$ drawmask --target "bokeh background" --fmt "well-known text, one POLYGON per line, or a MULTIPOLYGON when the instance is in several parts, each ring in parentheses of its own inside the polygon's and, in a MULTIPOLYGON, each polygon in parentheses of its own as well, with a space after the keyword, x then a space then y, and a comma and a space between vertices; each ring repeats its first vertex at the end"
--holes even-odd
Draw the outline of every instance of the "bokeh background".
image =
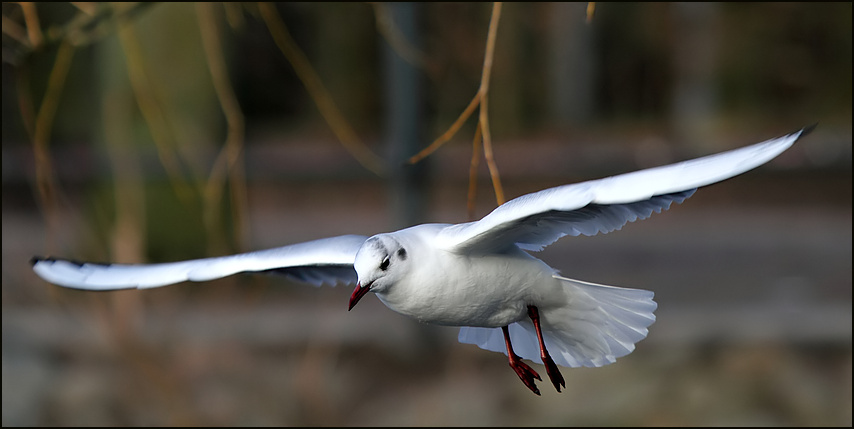
POLYGON ((415 166, 403 162, 445 132, 479 91, 492 3, 372 4, 368 3, 208 4, 3 3, 2 101, 2 425, 852 425, 851 269, 852 7, 849 3, 631 4, 589 3, 508 3, 500 9, 487 106, 495 161, 507 199, 544 188, 682 160, 773 138, 817 122, 818 128, 780 157, 754 171, 704 189, 683 204, 610 235, 563 239, 537 255, 572 278, 655 291, 659 318, 634 353, 604 368, 563 369, 568 388, 560 395, 541 383, 542 397, 531 395, 507 366, 505 356, 456 343, 456 328, 426 326, 392 312, 371 296, 347 313, 350 287, 316 288, 276 277, 249 275, 143 291, 92 293, 54 287, 34 276, 27 261, 35 254, 96 261, 165 262, 260 249, 345 233, 372 234, 426 221, 459 222, 484 215, 497 205, 489 171, 479 152, 474 184, 469 175, 477 111, 447 144, 415 166), (468 209, 470 184, 476 193, 468 209))

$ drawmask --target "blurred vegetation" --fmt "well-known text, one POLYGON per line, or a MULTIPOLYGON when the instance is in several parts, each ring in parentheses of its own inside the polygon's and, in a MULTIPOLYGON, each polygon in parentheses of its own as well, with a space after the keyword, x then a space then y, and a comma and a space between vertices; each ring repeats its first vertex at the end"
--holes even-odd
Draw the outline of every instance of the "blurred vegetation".
MULTIPOLYGON (((124 203, 109 200, 110 192, 99 192, 92 209, 109 219, 120 215, 115 203, 144 207, 149 199, 177 198, 181 204, 145 209, 149 238, 156 247, 156 236, 190 232, 199 222, 181 223, 182 228, 161 232, 153 215, 177 206, 205 225, 209 254, 246 248, 245 189, 245 149, 270 138, 285 146, 337 137, 365 168, 381 171, 372 157, 382 156, 383 79, 378 43, 394 32, 394 23, 377 18, 385 6, 359 3, 284 3, 270 9, 286 29, 322 91, 313 92, 297 61, 280 52, 262 6, 232 3, 200 6, 189 4, 3 3, 3 148, 35 148, 35 183, 49 224, 54 224, 62 187, 84 184, 105 190, 98 180, 106 176, 127 183, 169 180, 174 196, 154 196, 155 189, 142 187, 124 203), (154 155, 161 165, 129 166, 131 159, 151 161, 154 155), (83 170, 55 158, 69 153, 83 170), (232 228, 229 240, 220 240, 222 228, 232 228)), ((489 100, 492 135, 501 141, 556 135, 563 139, 623 129, 653 129, 689 144, 702 144, 729 129, 773 130, 776 134, 818 120, 825 126, 851 129, 851 3, 716 4, 699 7, 680 4, 601 4, 587 23, 585 4, 506 4, 498 35, 489 100)), ((481 78, 490 4, 439 3, 420 6, 418 19, 424 43, 414 50, 426 79, 424 118, 428 132, 423 146, 444 132, 476 93, 481 78)), ((33 181, 32 169, 20 164, 4 175, 4 187, 33 181)), ((201 249, 178 248, 173 255, 150 248, 148 256, 161 259, 201 249)), ((468 120, 455 139, 469 140, 477 121, 468 120)), ((356 167, 349 174, 372 177, 356 167)))
MULTIPOLYGON (((492 116, 498 134, 526 135, 564 126, 548 111, 552 96, 550 54, 552 26, 589 26, 596 50, 588 59, 594 68, 596 93, 587 127, 623 120, 658 123, 672 110, 674 48, 683 29, 672 4, 599 5, 591 24, 584 24, 583 7, 579 7, 577 22, 550 23, 556 4, 505 4, 496 61, 492 116)), ((851 109, 851 5, 846 3, 822 4, 808 3, 719 4, 714 11, 717 60, 710 71, 722 108, 714 114, 730 121, 785 121, 806 104, 817 117, 843 122, 851 109)), ((100 24, 79 43, 57 118, 53 146, 97 139, 90 119, 97 113, 89 101, 99 78, 98 48, 115 40, 116 21, 120 16, 135 28, 146 53, 145 62, 154 83, 163 87, 164 105, 195 103, 215 111, 210 102, 213 90, 203 55, 195 9, 189 4, 140 4, 129 11, 88 18, 100 24), (181 89, 200 93, 181 97, 169 95, 181 89)), ((371 5, 359 3, 327 4, 289 3, 276 5, 289 30, 352 125, 365 136, 377 136, 381 119, 381 74, 377 50, 379 35, 371 5)), ((251 133, 262 127, 327 131, 322 119, 314 109, 306 109, 308 94, 283 56, 277 50, 254 5, 215 6, 232 80, 251 133)), ((428 115, 436 130, 443 130, 468 102, 479 82, 490 5, 477 3, 425 4, 421 17, 430 88, 428 115)), ((32 100, 41 100, 60 40, 70 26, 88 15, 69 4, 35 4, 45 40, 40 46, 4 34, 4 106, 8 121, 3 131, 4 141, 28 141, 17 107, 16 75, 27 72, 32 100)), ((3 17, 25 30, 22 7, 9 2, 3 5, 3 17)), ((206 122, 198 108, 183 108, 202 116, 196 122, 206 122)), ((111 11, 111 5, 91 5, 100 11, 111 11)), ((174 121, 177 127, 206 127, 174 121)))

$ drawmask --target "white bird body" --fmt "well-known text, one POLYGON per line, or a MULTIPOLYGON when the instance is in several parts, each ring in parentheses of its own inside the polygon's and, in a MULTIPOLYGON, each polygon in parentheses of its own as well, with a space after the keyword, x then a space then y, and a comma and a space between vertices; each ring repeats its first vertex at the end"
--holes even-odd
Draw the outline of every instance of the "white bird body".
POLYGON ((425 323, 463 327, 459 336, 460 342, 476 344, 482 348, 502 352, 505 346, 500 327, 510 325, 513 331, 519 333, 513 337, 528 336, 530 341, 514 340, 515 352, 524 358, 542 364, 534 327, 527 317, 527 305, 537 306, 542 313, 542 331, 550 348, 561 352, 553 358, 560 365, 569 367, 605 365, 632 351, 635 343, 646 336, 648 326, 656 320, 653 311, 657 308, 652 292, 601 285, 564 278, 544 262, 515 246, 499 253, 457 253, 435 245, 436 237, 452 225, 442 224, 423 224, 391 233, 377 235, 367 240, 356 255, 354 264, 361 285, 367 285, 388 308, 425 323), (387 255, 393 255, 401 248, 406 249, 406 258, 389 263, 386 274, 376 268, 387 255), (378 285, 376 277, 380 272, 388 283, 378 285))
MULTIPOLYGON (((424 224, 376 237, 397 240, 416 263, 408 265, 401 277, 395 279, 393 287, 375 290, 379 299, 392 310, 426 323, 455 326, 501 327, 525 318, 526 304, 536 304, 542 308, 549 306, 549 296, 553 302, 560 302, 561 289, 553 269, 540 260, 517 248, 501 253, 475 254, 457 254, 434 245, 436 235, 449 225, 437 224, 424 224)), ((357 272, 366 272, 373 268, 374 255, 363 255, 362 252, 370 252, 376 249, 367 243, 356 256, 355 265, 357 272), (363 259, 366 267, 361 269, 363 259)), ((361 284, 372 281, 359 275, 361 284)))
POLYGON ((519 358, 545 364, 550 379, 557 390, 565 383, 556 366, 602 366, 632 352, 655 320, 653 292, 594 284, 562 277, 555 270, 527 252, 538 251, 565 235, 593 235, 610 232, 638 219, 644 219, 690 197, 697 188, 724 180, 764 164, 787 149, 810 129, 805 129, 779 138, 730 151, 665 166, 543 190, 511 200, 478 221, 459 224, 426 224, 370 237, 351 235, 329 238, 243 254, 170 263, 142 265, 80 263, 62 259, 33 258, 33 270, 45 280, 67 287, 92 290, 157 287, 184 281, 204 281, 243 272, 278 272, 315 285, 340 283, 357 284, 350 300, 350 309, 369 292, 373 292, 388 308, 426 323, 461 327, 458 341, 507 354, 511 366, 529 389, 539 394, 533 380, 541 377, 519 358))

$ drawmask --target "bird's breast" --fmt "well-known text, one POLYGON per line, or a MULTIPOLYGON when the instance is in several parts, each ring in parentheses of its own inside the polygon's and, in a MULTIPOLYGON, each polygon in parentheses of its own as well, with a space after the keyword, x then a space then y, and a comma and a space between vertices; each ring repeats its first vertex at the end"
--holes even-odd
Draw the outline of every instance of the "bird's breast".
POLYGON ((524 318, 532 296, 537 295, 536 290, 554 284, 553 270, 539 260, 519 250, 520 254, 465 255, 440 254, 432 264, 421 265, 384 293, 378 293, 378 297, 391 309, 426 323, 456 326, 500 327, 524 318), (429 265, 431 269, 424 269, 424 265, 429 265))

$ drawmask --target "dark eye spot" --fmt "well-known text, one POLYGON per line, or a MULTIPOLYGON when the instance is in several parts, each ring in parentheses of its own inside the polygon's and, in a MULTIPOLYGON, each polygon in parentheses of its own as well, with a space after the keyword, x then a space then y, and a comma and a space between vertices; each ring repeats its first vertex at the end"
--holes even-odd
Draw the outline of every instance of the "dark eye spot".
POLYGON ((381 263, 379 267, 382 271, 388 270, 387 269, 390 263, 390 258, 388 257, 386 257, 381 263))
POLYGON ((398 257, 402 260, 405 260, 407 256, 407 253, 405 249, 401 248, 400 248, 397 253, 398 257))

